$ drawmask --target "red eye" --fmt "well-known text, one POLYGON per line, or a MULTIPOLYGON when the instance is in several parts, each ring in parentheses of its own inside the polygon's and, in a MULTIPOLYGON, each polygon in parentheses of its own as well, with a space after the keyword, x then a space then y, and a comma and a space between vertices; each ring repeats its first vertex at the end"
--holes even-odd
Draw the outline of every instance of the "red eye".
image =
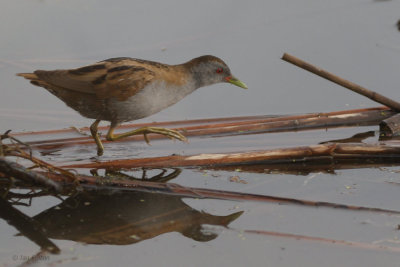
POLYGON ((222 68, 218 68, 216 71, 216 73, 220 74, 221 72, 222 74, 223 70, 222 68))

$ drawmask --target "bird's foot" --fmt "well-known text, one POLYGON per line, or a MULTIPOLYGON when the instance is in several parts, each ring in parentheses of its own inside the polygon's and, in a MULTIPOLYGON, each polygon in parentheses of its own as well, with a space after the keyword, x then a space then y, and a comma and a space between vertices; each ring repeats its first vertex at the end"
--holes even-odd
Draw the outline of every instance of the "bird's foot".
POLYGON ((181 141, 186 142, 188 141, 186 137, 179 132, 175 130, 165 128, 155 127, 144 127, 137 130, 141 130, 144 136, 144 138, 147 144, 150 144, 150 142, 147 136, 147 134, 151 133, 164 135, 165 136, 171 139, 176 139, 181 141))
POLYGON ((135 129, 135 130, 124 133, 114 135, 111 130, 107 135, 107 140, 112 141, 118 140, 129 136, 138 135, 143 134, 145 140, 147 144, 150 144, 150 142, 147 135, 150 134, 160 134, 166 136, 171 139, 176 139, 185 142, 187 142, 187 138, 179 132, 175 130, 165 128, 155 127, 142 127, 144 128, 135 129))

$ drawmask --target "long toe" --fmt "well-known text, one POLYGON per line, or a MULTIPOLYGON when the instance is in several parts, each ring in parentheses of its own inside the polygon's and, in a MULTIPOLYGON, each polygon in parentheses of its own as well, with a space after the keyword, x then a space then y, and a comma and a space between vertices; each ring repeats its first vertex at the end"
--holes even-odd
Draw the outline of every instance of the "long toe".
POLYGON ((150 132, 160 134, 168 137, 172 139, 176 139, 185 142, 187 141, 187 138, 179 132, 175 130, 163 128, 162 128, 153 127, 148 129, 149 131, 150 132))

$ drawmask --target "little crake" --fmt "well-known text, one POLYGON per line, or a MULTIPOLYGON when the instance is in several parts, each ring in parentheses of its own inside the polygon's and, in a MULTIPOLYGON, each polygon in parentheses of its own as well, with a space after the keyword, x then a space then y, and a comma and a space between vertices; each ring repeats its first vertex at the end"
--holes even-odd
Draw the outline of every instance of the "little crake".
POLYGON ((113 58, 75 69, 45 71, 40 69, 32 73, 19 73, 18 75, 30 80, 32 84, 43 87, 60 99, 83 116, 95 120, 90 129, 97 146, 97 152, 99 156, 103 154, 104 148, 97 132, 99 122, 103 120, 112 122, 105 139, 112 141, 133 135, 143 134, 147 143, 147 133, 154 133, 160 134, 183 141, 187 140, 182 134, 175 130, 156 127, 145 127, 121 134, 114 134, 114 129, 121 123, 143 118, 158 112, 176 103, 189 94, 199 88, 217 83, 226 82, 247 89, 246 85, 232 75, 228 66, 219 58, 207 55, 196 58, 182 64, 170 65, 144 60, 129 58, 113 58))

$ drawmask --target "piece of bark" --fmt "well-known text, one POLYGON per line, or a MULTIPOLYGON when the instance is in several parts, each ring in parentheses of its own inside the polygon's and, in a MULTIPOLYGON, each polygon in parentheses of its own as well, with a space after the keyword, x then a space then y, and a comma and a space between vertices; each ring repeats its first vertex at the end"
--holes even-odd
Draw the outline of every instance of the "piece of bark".
MULTIPOLYGON (((210 122, 207 120, 198 120, 174 122, 170 125, 166 122, 150 124, 146 126, 180 126, 173 129, 182 131, 186 137, 211 135, 214 136, 271 133, 281 132, 298 131, 314 129, 323 129, 339 127, 360 126, 376 125, 383 120, 395 114, 396 113, 385 107, 376 107, 376 108, 349 110, 331 112, 294 115, 270 117, 266 116, 235 118, 237 121, 231 121, 231 118, 214 120, 210 122)), ((78 145, 93 144, 93 137, 74 137, 70 138, 65 138, 51 139, 29 142, 30 147, 45 150, 49 150, 60 149, 64 147, 78 145)), ((59 134, 65 134, 65 131, 73 131, 68 129, 60 131, 54 132, 45 131, 28 133, 31 135, 51 134, 55 137, 59 134)), ((126 138, 115 142, 138 141, 143 140, 143 135, 139 135, 126 138)), ((162 139, 166 136, 154 134, 149 134, 150 140, 162 139)), ((128 125, 123 125, 122 127, 129 130, 137 127, 139 125, 133 124, 128 125)), ((111 141, 104 140, 104 144, 111 141)), ((16 136, 21 134, 16 132, 16 136)))
POLYGON ((283 54, 282 59, 297 66, 313 73, 319 76, 331 81, 366 97, 374 101, 384 105, 400 113, 400 103, 393 100, 374 91, 367 89, 366 88, 335 75, 325 70, 315 66, 296 57, 286 53, 283 54))
POLYGON ((34 172, 15 162, 8 160, 4 157, 0 157, 0 171, 5 175, 13 177, 17 179, 21 179, 21 180, 35 184, 44 186, 58 192, 60 191, 61 187, 58 182, 53 181, 42 175, 38 173, 34 172))
POLYGON ((66 168, 93 168, 97 169, 104 168, 108 169, 135 168, 160 168, 183 167, 210 167, 236 165, 241 165, 262 164, 266 165, 271 164, 285 164, 304 163, 317 164, 329 160, 333 162, 341 160, 349 161, 350 160, 356 161, 380 159, 399 161, 400 157, 400 147, 380 144, 344 143, 342 144, 333 143, 325 144, 279 149, 234 153, 215 153, 186 156, 177 155, 147 158, 126 159, 107 161, 101 161, 86 163, 76 163, 61 167, 66 168))
POLYGON ((380 131, 385 135, 397 136, 400 135, 400 114, 396 114, 396 115, 390 117, 384 120, 380 123, 380 131))

